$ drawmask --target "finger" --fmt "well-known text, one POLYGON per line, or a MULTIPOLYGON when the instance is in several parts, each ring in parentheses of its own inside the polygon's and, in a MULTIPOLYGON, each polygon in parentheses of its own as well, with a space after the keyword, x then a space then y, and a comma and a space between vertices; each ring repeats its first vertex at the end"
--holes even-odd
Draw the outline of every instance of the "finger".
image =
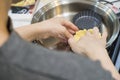
POLYGON ((98 28, 96 27, 93 28, 93 33, 95 37, 99 38, 101 36, 98 28))
POLYGON ((66 21, 63 23, 63 27, 64 25, 65 27, 75 31, 78 31, 79 30, 77 26, 76 26, 72 23, 68 21, 66 21))
POLYGON ((85 35, 90 36, 92 36, 92 34, 88 31, 87 30, 85 35))
POLYGON ((107 32, 107 30, 103 30, 102 37, 105 41, 106 40, 108 35, 107 32))
POLYGON ((67 38, 63 35, 60 35, 59 33, 58 38, 61 40, 65 40, 67 38))
POLYGON ((66 30, 64 34, 68 39, 71 37, 73 37, 73 35, 69 32, 66 30))
POLYGON ((76 32, 70 29, 67 30, 72 34, 76 34, 74 33, 76 32))
POLYGON ((68 42, 70 46, 71 47, 75 45, 76 45, 76 43, 74 39, 74 37, 70 37, 68 41, 68 42))
POLYGON ((95 34, 99 34, 99 29, 96 27, 94 27, 93 30, 95 34))
POLYGON ((71 22, 70 21, 63 18, 61 20, 63 26, 65 26, 65 27, 74 31, 78 31, 79 30, 77 26, 76 26, 71 22))

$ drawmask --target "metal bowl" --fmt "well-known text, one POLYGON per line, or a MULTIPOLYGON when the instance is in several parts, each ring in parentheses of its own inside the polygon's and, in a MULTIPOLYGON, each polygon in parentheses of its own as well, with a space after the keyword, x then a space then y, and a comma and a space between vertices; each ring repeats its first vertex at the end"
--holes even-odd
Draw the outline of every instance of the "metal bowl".
MULTIPOLYGON (((49 19, 53 17, 64 17, 71 21, 72 21, 73 17, 74 16, 79 12, 83 10, 91 10, 97 13, 101 16, 102 20, 102 24, 101 29, 103 30, 101 31, 106 30, 108 34, 107 40, 107 44, 106 47, 108 47, 114 42, 118 35, 120 27, 118 18, 116 16, 114 12, 108 7, 103 4, 100 3, 94 0, 58 0, 51 2, 39 9, 34 15, 32 21, 32 23, 34 23, 46 20, 47 19, 49 19)), ((54 38, 49 38, 45 40, 42 40, 42 45, 46 46, 47 47, 51 47, 51 45, 54 49, 55 46, 55 43, 58 42, 59 42, 59 40, 54 38), (54 47, 53 46, 54 44, 54 47)))

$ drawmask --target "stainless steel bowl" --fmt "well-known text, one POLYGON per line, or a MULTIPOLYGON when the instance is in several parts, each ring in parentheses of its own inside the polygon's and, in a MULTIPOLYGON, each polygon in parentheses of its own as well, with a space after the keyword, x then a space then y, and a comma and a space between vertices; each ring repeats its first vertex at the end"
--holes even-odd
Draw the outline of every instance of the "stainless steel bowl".
MULTIPOLYGON (((93 11, 99 14, 102 18, 102 23, 103 25, 101 27, 103 32, 103 30, 107 30, 108 35, 107 39, 107 43, 106 47, 109 47, 115 40, 118 35, 119 30, 120 28, 119 21, 114 12, 108 7, 100 3, 95 0, 56 0, 54 1, 49 3, 41 8, 35 13, 33 17, 32 22, 33 23, 39 22, 50 18, 58 16, 59 17, 64 17, 70 20, 71 22, 73 17, 73 16, 77 14, 80 11, 88 9, 93 11)), ((56 41, 60 41, 53 38, 48 38, 50 39, 42 40, 42 44, 47 47, 53 46, 52 44, 56 43, 56 41), (46 45, 50 44, 49 45, 49 46, 46 45)))

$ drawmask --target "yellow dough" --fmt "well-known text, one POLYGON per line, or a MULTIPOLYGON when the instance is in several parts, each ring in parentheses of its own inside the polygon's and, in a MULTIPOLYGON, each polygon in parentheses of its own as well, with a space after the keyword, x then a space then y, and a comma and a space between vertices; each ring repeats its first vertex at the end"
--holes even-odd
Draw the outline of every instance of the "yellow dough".
MULTIPOLYGON (((83 29, 85 30, 80 30, 75 33, 74 38, 77 42, 81 37, 85 36, 86 32, 88 31, 92 34, 93 33, 93 29, 87 29, 89 30, 83 29)), ((99 38, 101 38, 101 34, 99 34, 99 38)))
POLYGON ((75 35, 74 34, 74 39, 77 41, 82 37, 85 35, 87 30, 85 29, 83 30, 81 30, 77 31, 75 35))

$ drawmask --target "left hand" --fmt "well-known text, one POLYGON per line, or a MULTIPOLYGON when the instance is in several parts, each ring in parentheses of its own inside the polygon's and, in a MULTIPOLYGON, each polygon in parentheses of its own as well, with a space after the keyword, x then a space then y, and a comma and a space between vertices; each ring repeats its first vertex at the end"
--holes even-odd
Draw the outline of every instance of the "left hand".
POLYGON ((38 27, 38 30, 42 30, 42 31, 38 31, 40 36, 42 35, 42 37, 41 38, 46 38, 52 36, 52 37, 56 37, 61 39, 66 39, 67 38, 67 39, 70 38, 78 29, 74 24, 67 20, 63 18, 58 18, 58 17, 52 18, 39 23, 34 24, 36 27, 38 27), (44 32, 41 34, 41 32, 44 32), (44 34, 43 36, 42 34, 44 34))
POLYGON ((63 18, 54 17, 56 18, 52 18, 41 22, 35 23, 30 25, 17 28, 16 29, 16 30, 22 38, 28 40, 28 41, 43 39, 50 37, 56 37, 61 39, 62 40, 66 40, 66 39, 68 40, 72 35, 73 34, 74 34, 78 29, 74 24, 67 20, 63 18))

